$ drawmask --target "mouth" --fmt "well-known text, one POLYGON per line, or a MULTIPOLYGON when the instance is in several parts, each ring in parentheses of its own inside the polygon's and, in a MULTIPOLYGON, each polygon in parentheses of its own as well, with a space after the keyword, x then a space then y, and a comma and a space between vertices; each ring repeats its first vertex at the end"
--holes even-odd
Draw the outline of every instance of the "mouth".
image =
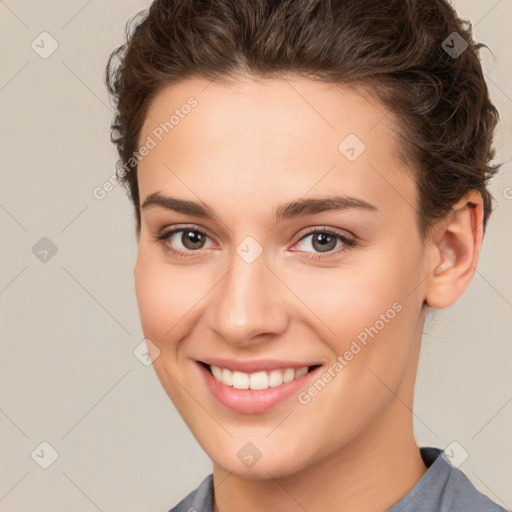
POLYGON ((317 378, 321 370, 322 364, 313 364, 307 365, 295 364, 291 366, 276 362, 238 363, 215 361, 218 365, 196 360, 196 365, 211 396, 221 405, 231 410, 248 415, 262 413, 271 410, 297 396, 299 392, 317 378), (246 368, 247 372, 241 371, 241 367, 246 368), (225 366, 231 366, 231 368, 222 367, 225 366))
POLYGON ((200 361, 198 361, 210 374, 215 379, 220 383, 227 386, 242 390, 250 389, 253 390, 263 390, 281 386, 286 383, 296 380, 316 369, 322 365, 318 364, 309 366, 303 366, 294 368, 290 367, 285 367, 276 369, 256 371, 251 373, 223 368, 200 361))

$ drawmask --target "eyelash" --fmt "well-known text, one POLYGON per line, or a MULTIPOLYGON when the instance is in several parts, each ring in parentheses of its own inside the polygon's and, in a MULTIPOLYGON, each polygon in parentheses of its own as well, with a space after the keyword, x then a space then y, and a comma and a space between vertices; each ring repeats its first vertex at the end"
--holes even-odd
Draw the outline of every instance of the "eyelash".
MULTIPOLYGON (((292 251, 295 252, 304 252, 304 258, 319 261, 344 252, 359 245, 355 239, 349 238, 330 228, 324 227, 318 227, 312 229, 299 238, 294 244, 295 245, 308 237, 317 233, 327 234, 338 239, 344 244, 341 248, 323 253, 313 253, 306 251, 292 251)), ((168 245, 167 240, 174 234, 188 230, 202 235, 209 238, 208 234, 204 231, 194 226, 181 226, 181 227, 166 231, 154 237, 162 245, 164 249, 179 258, 186 258, 195 257, 194 253, 201 253, 204 249, 183 251, 174 249, 168 245)))

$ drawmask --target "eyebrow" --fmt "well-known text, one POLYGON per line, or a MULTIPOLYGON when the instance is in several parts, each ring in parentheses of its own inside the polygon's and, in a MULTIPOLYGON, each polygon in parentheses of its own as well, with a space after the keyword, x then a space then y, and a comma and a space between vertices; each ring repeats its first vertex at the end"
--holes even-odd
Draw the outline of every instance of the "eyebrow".
MULTIPOLYGON (((378 212, 378 208, 364 200, 355 197, 345 196, 329 196, 320 198, 298 199, 288 203, 277 206, 274 213, 274 222, 277 223, 285 219, 289 219, 297 217, 316 214, 329 211, 342 211, 352 209, 356 209, 364 211, 378 212)), ((154 192, 147 196, 142 205, 141 209, 145 209, 155 206, 179 213, 213 220, 218 218, 213 209, 203 202, 196 202, 188 200, 183 200, 169 196, 165 196, 158 192, 154 192)))

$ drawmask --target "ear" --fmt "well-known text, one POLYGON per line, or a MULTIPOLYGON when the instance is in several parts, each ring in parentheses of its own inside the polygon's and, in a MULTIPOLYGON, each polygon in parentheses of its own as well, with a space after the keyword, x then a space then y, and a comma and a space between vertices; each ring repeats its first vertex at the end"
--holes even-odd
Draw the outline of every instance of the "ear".
POLYGON ((428 258, 428 267, 431 271, 426 281, 426 293, 425 300, 428 305, 436 310, 451 306, 462 296, 472 279, 478 263, 478 259, 483 239, 483 202, 481 194, 477 191, 470 191, 452 206, 452 211, 432 229, 428 258))

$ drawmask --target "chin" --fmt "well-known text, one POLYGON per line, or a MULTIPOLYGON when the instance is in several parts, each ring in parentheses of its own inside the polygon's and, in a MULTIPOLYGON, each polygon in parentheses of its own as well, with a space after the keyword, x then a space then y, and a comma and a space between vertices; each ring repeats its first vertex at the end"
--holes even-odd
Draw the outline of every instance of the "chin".
POLYGON ((243 479, 252 480, 266 480, 278 478, 285 478, 293 475, 305 468, 306 464, 300 464, 297 460, 293 460, 292 456, 284 455, 280 459, 267 459, 266 461, 264 456, 260 459, 250 468, 237 459, 233 460, 231 457, 229 460, 215 460, 215 464, 233 475, 243 479))
POLYGON ((219 443, 214 445, 211 439, 201 446, 215 465, 240 478, 251 480, 266 480, 274 478, 285 478, 298 473, 314 463, 313 454, 309 455, 302 450, 297 449, 298 444, 290 440, 283 449, 270 443, 263 441, 246 442, 239 439, 231 439, 229 443, 219 443))

